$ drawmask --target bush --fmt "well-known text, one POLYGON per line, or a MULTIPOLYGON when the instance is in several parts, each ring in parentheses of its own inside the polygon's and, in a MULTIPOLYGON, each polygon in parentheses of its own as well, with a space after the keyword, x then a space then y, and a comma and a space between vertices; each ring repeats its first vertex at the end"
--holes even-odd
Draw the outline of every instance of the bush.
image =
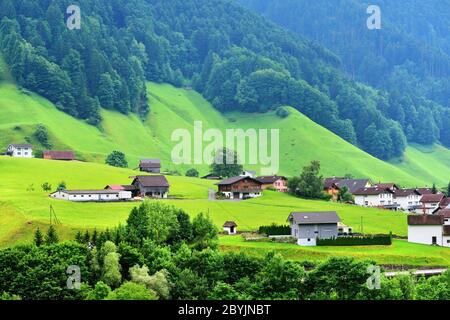
POLYGON ((330 239, 317 239, 317 246, 350 246, 373 245, 392 245, 392 235, 390 234, 388 235, 383 235, 361 236, 357 236, 341 237, 330 239))
POLYGON ((276 113, 277 116, 281 118, 286 118, 290 115, 290 111, 286 107, 280 106, 282 107, 277 108, 276 113))
POLYGON ((185 175, 188 177, 199 177, 199 173, 196 169, 192 168, 193 169, 189 169, 186 173, 185 175))
POLYGON ((127 163, 125 154, 119 151, 113 151, 107 158, 105 162, 107 164, 116 167, 127 168, 128 166, 128 161, 127 163))
POLYGON ((276 235, 289 235, 291 234, 291 230, 290 226, 284 225, 279 225, 273 224, 269 226, 260 226, 259 229, 259 233, 261 234, 265 234, 269 236, 276 235))

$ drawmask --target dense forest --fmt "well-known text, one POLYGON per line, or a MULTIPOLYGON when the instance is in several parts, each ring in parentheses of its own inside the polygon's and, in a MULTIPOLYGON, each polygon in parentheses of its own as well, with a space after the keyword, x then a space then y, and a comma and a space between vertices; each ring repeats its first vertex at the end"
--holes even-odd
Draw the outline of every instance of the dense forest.
MULTIPOLYGON (((448 126, 450 115, 450 41, 448 37, 450 30, 450 18, 445 13, 450 12, 450 2, 441 0, 421 1, 417 0, 407 1, 392 1, 382 0, 375 2, 381 9, 382 26, 380 30, 370 30, 366 27, 366 21, 369 16, 366 11, 369 5, 374 3, 366 1, 341 0, 335 1, 320 0, 312 2, 305 0, 238 0, 243 4, 262 14, 278 24, 313 41, 320 43, 338 55, 343 69, 351 78, 369 85, 386 93, 386 103, 376 105, 384 116, 400 123, 408 141, 424 144, 439 141, 450 147, 450 130, 448 126)), ((338 104, 342 111, 339 99, 338 104)))
MULTIPOLYGON (((82 23, 80 30, 70 30, 65 26, 67 1, 4 0, 0 4, 0 51, 18 84, 50 99, 61 110, 96 125, 100 123, 100 107, 117 110, 123 113, 135 112, 144 117, 149 111, 144 81, 166 82, 179 86, 193 87, 200 92, 221 111, 265 112, 283 105, 291 105, 318 123, 377 157, 385 159, 401 156, 406 147, 407 141, 428 144, 439 140, 450 146, 450 131, 444 124, 449 111, 436 102, 422 95, 405 95, 403 90, 389 92, 384 88, 374 89, 367 84, 359 83, 343 72, 340 57, 317 43, 282 28, 230 0, 132 0, 82 0, 77 2, 81 9, 82 23)), ((411 78, 400 68, 396 74, 411 82, 411 78)), ((391 80, 405 86, 405 81, 391 80)))
POLYGON ((110 230, 78 233, 73 241, 59 242, 57 233, 52 225, 45 235, 38 229, 35 234, 34 243, 0 250, 0 300, 169 300, 273 300, 407 300, 420 299, 433 300, 450 299, 450 273, 428 278, 417 278, 410 275, 388 278, 381 273, 379 287, 368 270, 374 263, 368 260, 357 260, 347 257, 332 258, 322 262, 295 262, 287 260, 280 255, 270 252, 263 256, 255 256, 240 252, 220 252, 217 247, 217 230, 207 215, 200 214, 191 220, 187 213, 174 207, 152 203, 145 203, 131 211, 126 224, 110 230), (78 270, 78 275, 69 270, 78 270))

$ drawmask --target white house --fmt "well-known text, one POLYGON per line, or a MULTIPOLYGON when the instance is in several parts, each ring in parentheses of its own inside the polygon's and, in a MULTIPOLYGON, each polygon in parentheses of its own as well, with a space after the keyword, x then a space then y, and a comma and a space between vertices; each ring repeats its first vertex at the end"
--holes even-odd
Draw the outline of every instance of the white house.
POLYGON ((239 175, 242 177, 249 177, 254 178, 256 175, 256 171, 252 170, 245 170, 239 175))
POLYGON ((431 214, 435 211, 442 205, 445 200, 446 202, 446 198, 444 194, 424 194, 420 199, 419 204, 420 206, 416 209, 416 213, 425 214, 431 214))
POLYGON ((416 210, 420 205, 420 200, 422 196, 420 192, 416 189, 398 189, 394 191, 394 196, 393 200, 394 204, 396 204, 400 206, 399 208, 404 211, 408 211, 412 212, 416 210))
POLYGON ((394 203, 394 194, 395 192, 392 188, 386 187, 373 186, 359 189, 353 193, 355 197, 355 204, 362 206, 369 207, 382 207, 386 209, 397 210, 400 206, 394 203))
POLYGON ((297 239, 297 244, 301 246, 317 246, 317 239, 329 239, 338 237, 338 225, 341 221, 336 212, 332 211, 333 212, 292 212, 289 216, 287 220, 290 224, 291 228, 291 235, 297 239))
POLYGON ((230 235, 235 235, 237 232, 237 224, 233 221, 226 221, 223 226, 223 230, 229 234, 230 235))
POLYGON ((438 215, 430 215, 428 214, 408 216, 408 242, 431 245, 435 245, 447 247, 450 247, 450 209, 448 211, 438 215))
POLYGON ((33 154, 32 145, 30 144, 10 144, 7 149, 7 153, 6 154, 13 157, 26 158, 33 158, 33 154))
POLYGON ((78 202, 107 202, 124 201, 132 199, 132 191, 114 190, 62 190, 50 194, 50 197, 57 199, 78 202))

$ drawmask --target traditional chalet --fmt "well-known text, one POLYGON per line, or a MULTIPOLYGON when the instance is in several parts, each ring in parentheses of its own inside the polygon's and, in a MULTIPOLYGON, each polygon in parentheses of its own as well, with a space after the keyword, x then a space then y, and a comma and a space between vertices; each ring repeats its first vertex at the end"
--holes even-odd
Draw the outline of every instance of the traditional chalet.
POLYGON ((414 212, 416 210, 421 207, 420 202, 420 200, 422 196, 420 192, 416 189, 398 189, 394 191, 394 204, 398 204, 400 209, 404 211, 414 212))
POLYGON ((128 191, 104 190, 62 190, 50 194, 50 197, 57 199, 78 202, 107 202, 124 201, 131 200, 132 196, 132 192, 128 191))
POLYGON ((75 160, 75 155, 73 151, 54 151, 47 150, 43 151, 43 158, 49 160, 54 160, 71 161, 75 160))
POLYGON ((201 179, 212 180, 222 180, 223 178, 223 177, 210 173, 202 177, 201 178, 201 179))
POLYGON ((362 206, 369 207, 380 207, 386 209, 392 210, 396 210, 401 206, 394 203, 394 195, 395 191, 390 187, 383 184, 378 187, 376 186, 365 188, 360 189, 353 193, 355 197, 355 204, 362 206))
POLYGON ((427 214, 419 215, 414 215, 408 216, 408 242, 449 247, 450 247, 450 210, 442 213, 443 214, 431 215, 427 214))
POLYGON ((262 183, 256 179, 246 176, 240 176, 222 180, 221 182, 217 183, 218 187, 218 191, 226 197, 230 199, 244 199, 253 198, 261 196, 262 192, 262 183))
POLYGON ((288 180, 286 177, 280 176, 261 176, 256 178, 256 180, 260 181, 262 184, 262 189, 264 190, 270 188, 272 188, 279 192, 288 192, 288 189, 287 184, 288 180))
POLYGON ((33 148, 31 144, 10 144, 7 149, 7 150, 6 154, 12 157, 25 158, 33 158, 33 148))
POLYGON ((329 239, 338 237, 338 225, 341 221, 336 212, 332 211, 333 212, 292 212, 289 216, 287 221, 290 223, 291 229, 291 235, 297 239, 298 245, 305 246, 316 246, 316 239, 329 239))
POLYGON ((445 204, 446 200, 446 198, 444 194, 424 194, 420 199, 420 207, 417 208, 415 212, 417 213, 426 214, 431 214, 445 204))
POLYGON ((160 173, 161 171, 161 163, 160 159, 143 159, 145 160, 141 160, 139 165, 139 169, 141 172, 156 173, 160 173))
POLYGON ((169 183, 165 176, 159 175, 161 176, 138 176, 133 180, 132 184, 135 188, 135 195, 143 197, 162 198, 167 198, 169 191, 169 183))
POLYGON ((226 221, 223 226, 223 230, 227 232, 229 235, 233 235, 237 233, 236 227, 237 229, 237 224, 233 221, 226 221))
POLYGON ((324 191, 332 196, 332 200, 336 201, 338 199, 338 195, 341 189, 345 186, 350 194, 355 194, 353 193, 363 188, 370 187, 373 185, 369 179, 351 179, 345 178, 333 177, 324 179, 324 191))

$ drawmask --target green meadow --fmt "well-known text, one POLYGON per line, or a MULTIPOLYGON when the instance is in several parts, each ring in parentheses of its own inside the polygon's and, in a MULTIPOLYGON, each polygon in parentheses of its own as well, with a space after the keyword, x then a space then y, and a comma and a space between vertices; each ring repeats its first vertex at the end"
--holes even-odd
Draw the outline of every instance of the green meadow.
MULTIPOLYGON (((450 151, 440 146, 410 146, 403 159, 388 163, 375 158, 348 143, 295 110, 291 108, 289 117, 282 119, 273 113, 261 114, 250 114, 234 113, 223 115, 216 110, 199 94, 192 90, 181 89, 165 84, 148 83, 149 102, 151 111, 146 119, 140 119, 135 115, 126 115, 102 109, 103 120, 99 128, 89 125, 57 110, 53 104, 35 94, 19 90, 14 84, 0 84, 0 148, 4 148, 10 143, 23 142, 27 136, 39 148, 39 144, 33 137, 35 126, 40 123, 48 128, 53 148, 75 150, 79 159, 101 163, 112 150, 119 150, 125 153, 131 168, 135 168, 141 158, 159 157, 163 160, 163 169, 177 170, 182 173, 194 166, 203 174, 208 173, 208 166, 204 164, 194 165, 189 164, 173 165, 170 154, 177 142, 170 140, 175 129, 186 129, 192 133, 195 121, 202 121, 203 129, 216 128, 223 132, 227 129, 280 129, 280 168, 279 173, 290 176, 299 173, 302 167, 313 160, 321 160, 323 174, 329 176, 351 174, 356 177, 369 177, 376 181, 393 181, 405 186, 430 186, 434 182, 441 186, 445 186, 450 176, 450 151)), ((247 167, 258 170, 258 165, 247 167)))

